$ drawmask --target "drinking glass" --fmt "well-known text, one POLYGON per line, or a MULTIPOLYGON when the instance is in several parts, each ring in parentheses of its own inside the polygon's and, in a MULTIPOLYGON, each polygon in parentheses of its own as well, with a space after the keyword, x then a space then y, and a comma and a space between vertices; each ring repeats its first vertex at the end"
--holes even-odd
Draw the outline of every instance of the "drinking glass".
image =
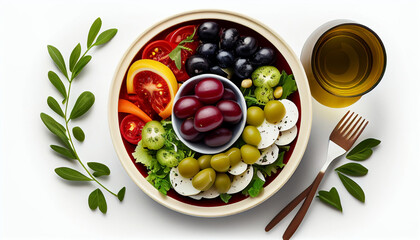
POLYGON ((361 96, 372 90, 380 81, 384 74, 386 66, 386 54, 384 46, 377 34, 367 27, 358 23, 348 20, 334 20, 324 24, 315 30, 306 41, 303 48, 301 56, 301 60, 307 75, 312 95, 317 101, 326 106, 336 108, 340 108, 349 106, 359 100, 361 96))

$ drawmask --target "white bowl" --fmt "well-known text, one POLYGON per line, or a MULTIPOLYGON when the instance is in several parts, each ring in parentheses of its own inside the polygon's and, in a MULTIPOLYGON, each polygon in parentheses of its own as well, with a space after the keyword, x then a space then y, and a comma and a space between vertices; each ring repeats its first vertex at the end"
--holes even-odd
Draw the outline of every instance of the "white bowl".
POLYGON ((312 110, 311 95, 305 73, 299 59, 285 41, 271 29, 259 22, 246 16, 236 13, 219 10, 197 10, 176 15, 160 22, 151 27, 139 36, 128 49, 117 67, 113 80, 110 87, 108 114, 110 132, 114 147, 119 158, 123 166, 133 181, 148 195, 153 199, 163 205, 173 210, 190 215, 204 217, 218 217, 231 215, 242 212, 256 206, 266 200, 278 191, 289 179, 297 168, 306 149, 310 133, 312 121, 312 110), (181 201, 175 198, 163 195, 149 183, 136 167, 125 147, 119 130, 118 107, 118 102, 122 83, 131 63, 142 47, 158 34, 173 26, 190 21, 208 20, 211 19, 218 21, 227 21, 239 24, 256 32, 270 42, 281 54, 293 73, 297 84, 299 94, 295 101, 300 109, 300 123, 298 122, 299 131, 293 151, 290 156, 287 164, 277 176, 268 184, 264 187, 264 191, 257 197, 253 198, 246 198, 242 200, 225 205, 215 206, 198 206, 185 201, 181 201))
POLYGON ((224 151, 228 149, 241 135, 246 123, 246 119, 247 107, 245 100, 239 88, 228 79, 218 75, 212 74, 203 74, 201 75, 195 76, 189 79, 179 88, 174 100, 175 103, 180 97, 188 95, 193 89, 197 83, 206 78, 212 78, 217 79, 221 81, 225 88, 231 89, 235 94, 237 98, 237 102, 241 108, 243 113, 242 118, 240 122, 231 127, 232 132, 232 136, 231 140, 227 143, 221 146, 217 147, 210 147, 206 145, 201 141, 195 142, 185 140, 180 134, 180 130, 183 119, 179 119, 172 113, 172 122, 173 128, 175 132, 178 137, 186 146, 195 151, 204 154, 216 154, 224 151))

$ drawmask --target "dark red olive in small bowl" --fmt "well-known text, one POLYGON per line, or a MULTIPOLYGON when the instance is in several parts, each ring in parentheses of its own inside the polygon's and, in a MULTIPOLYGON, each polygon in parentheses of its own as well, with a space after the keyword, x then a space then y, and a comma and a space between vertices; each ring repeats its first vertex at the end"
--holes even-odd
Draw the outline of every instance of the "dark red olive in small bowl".
POLYGON ((205 106, 200 108, 196 113, 194 119, 194 127, 197 131, 202 132, 207 132, 217 128, 218 127, 222 124, 223 120, 223 116, 219 109, 217 107, 209 105, 210 106, 205 106))
POLYGON ((174 112, 175 116, 182 119, 194 116, 194 115, 198 109, 202 107, 204 105, 194 96, 185 96, 180 98, 179 98, 176 102, 174 106, 174 112))
MULTIPOLYGON (((243 95, 239 88, 230 80, 224 77, 214 74, 203 74, 191 78, 180 86, 174 99, 175 103, 182 97, 187 96, 196 95, 195 88, 200 82, 209 79, 215 79, 221 82, 223 86, 223 92, 218 101, 212 104, 209 104, 202 102, 203 106, 196 113, 193 118, 194 120, 194 129, 198 131, 207 131, 205 132, 201 132, 197 137, 192 140, 185 139, 181 130, 181 126, 185 120, 180 118, 175 115, 175 104, 172 110, 172 125, 175 132, 178 137, 186 146, 195 151, 202 154, 216 154, 225 151, 235 143, 235 142, 241 135, 246 123, 247 106, 243 95), (236 102, 240 107, 242 111, 242 118, 238 123, 232 124, 227 122, 223 122, 223 116, 220 110, 215 105, 220 101, 224 101, 223 96, 225 92, 231 92, 228 89, 232 90, 236 98, 236 102), (224 130, 216 130, 219 128, 227 128, 231 133, 230 140, 224 144, 216 147, 212 147, 205 144, 205 140, 199 138, 205 138, 208 134, 207 141, 213 142, 209 145, 218 145, 217 143, 210 141, 215 137, 220 137, 215 135, 214 131, 224 137, 219 142, 220 143, 227 139, 230 134, 224 130), (197 114, 202 111, 203 111, 201 114, 197 114)), ((229 96, 228 99, 233 98, 233 93, 229 96)), ((226 93, 225 97, 230 94, 226 93)))
POLYGON ((210 132, 206 135, 204 139, 204 143, 208 146, 213 147, 217 147, 222 146, 230 141, 232 137, 232 131, 226 128, 219 128, 215 130, 211 132, 210 132))
POLYGON ((225 88, 224 91, 222 98, 224 100, 231 100, 236 101, 237 99, 237 98, 234 92, 229 88, 225 88))
POLYGON ((189 118, 185 120, 184 121, 181 125, 181 132, 180 130, 181 135, 184 139, 189 141, 198 140, 201 133, 197 131, 194 127, 194 120, 191 118, 189 118))
POLYGON ((238 104, 237 102, 230 100, 222 100, 217 103, 217 107, 221 112, 223 116, 223 121, 225 122, 234 124, 239 122, 242 118, 242 110, 238 104))
POLYGON ((221 99, 223 95, 224 91, 224 87, 221 81, 215 78, 208 78, 201 80, 195 87, 195 94, 200 101, 206 104, 211 104, 215 103, 221 99))

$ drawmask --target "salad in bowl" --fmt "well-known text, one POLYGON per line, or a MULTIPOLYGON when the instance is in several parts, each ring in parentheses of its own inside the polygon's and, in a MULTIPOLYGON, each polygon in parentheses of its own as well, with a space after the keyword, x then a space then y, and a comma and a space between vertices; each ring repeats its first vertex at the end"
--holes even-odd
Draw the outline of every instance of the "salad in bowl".
POLYGON ((230 215, 250 208, 262 202, 281 188, 296 168, 302 156, 309 137, 311 117, 310 95, 303 70, 297 58, 284 42, 259 23, 242 16, 227 12, 198 11, 173 17, 159 24, 141 36, 127 52, 116 73, 113 84, 119 91, 112 87, 110 98, 110 128, 116 150, 126 170, 139 187, 155 200, 177 211, 192 215, 209 217, 230 215))

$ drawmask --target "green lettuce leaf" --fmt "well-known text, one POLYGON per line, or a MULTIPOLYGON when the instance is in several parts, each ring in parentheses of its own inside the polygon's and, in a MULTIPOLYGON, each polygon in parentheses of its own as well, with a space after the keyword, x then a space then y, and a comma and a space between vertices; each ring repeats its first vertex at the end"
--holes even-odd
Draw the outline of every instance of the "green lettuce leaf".
POLYGON ((277 159, 274 163, 267 165, 264 166, 260 165, 256 165, 255 168, 260 171, 262 172, 262 173, 265 177, 270 176, 272 174, 277 172, 277 170, 282 168, 286 165, 283 163, 285 151, 281 152, 280 152, 277 159))
POLYGON ((291 94, 297 90, 297 87, 296 82, 294 79, 294 78, 293 74, 288 75, 283 69, 281 78, 280 83, 279 85, 283 87, 283 93, 281 97, 281 99, 285 99, 291 94))

